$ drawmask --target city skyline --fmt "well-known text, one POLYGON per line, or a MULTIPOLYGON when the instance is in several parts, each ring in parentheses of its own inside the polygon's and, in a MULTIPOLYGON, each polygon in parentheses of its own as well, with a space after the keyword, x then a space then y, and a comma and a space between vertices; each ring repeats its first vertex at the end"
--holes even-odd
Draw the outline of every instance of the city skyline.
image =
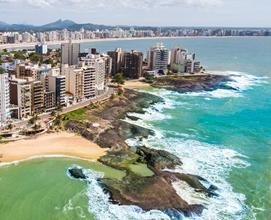
POLYGON ((242 0, 235 1, 231 0, 227 1, 223 0, 159 0, 154 2, 147 0, 134 1, 128 0, 117 0, 113 1, 105 0, 101 1, 93 0, 70 0, 66 1, 44 0, 30 0, 26 1, 18 0, 0 0, 0 21, 11 23, 30 24, 39 25, 51 22, 60 18, 73 20, 78 23, 90 23, 110 25, 167 26, 212 26, 235 27, 270 27, 271 16, 268 11, 270 2, 266 0, 261 0, 257 2, 250 0, 246 1, 242 0), (46 16, 39 16, 42 14, 46 16))

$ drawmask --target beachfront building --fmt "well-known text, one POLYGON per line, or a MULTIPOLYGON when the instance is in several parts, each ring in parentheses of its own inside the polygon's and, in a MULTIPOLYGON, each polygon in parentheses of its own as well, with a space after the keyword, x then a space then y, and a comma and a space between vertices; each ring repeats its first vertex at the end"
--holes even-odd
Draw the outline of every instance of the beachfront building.
POLYGON ((13 76, 10 80, 10 103, 13 105, 18 107, 18 112, 14 113, 14 115, 13 116, 19 119, 26 118, 32 115, 32 98, 31 89, 32 87, 28 80, 24 79, 18 79, 13 76))
POLYGON ((10 93, 9 82, 8 73, 7 73, 2 69, 0 69, 0 127, 4 126, 10 117, 10 93))
POLYGON ((161 43, 162 44, 158 44, 155 46, 150 48, 148 52, 148 56, 147 58, 148 62, 148 66, 149 70, 155 71, 157 75, 158 74, 163 75, 167 73, 169 61, 170 57, 169 58, 170 53, 168 49, 161 43))
POLYGON ((56 75, 53 74, 48 76, 48 90, 49 92, 53 92, 54 96, 55 96, 54 101, 55 99, 55 106, 65 106, 66 102, 65 101, 65 93, 66 77, 62 75, 56 74, 58 75, 56 75))
POLYGON ((65 43, 61 44, 61 64, 76 65, 78 64, 79 60, 80 48, 80 44, 78 43, 73 43, 70 41, 69 43, 65 43))
POLYGON ((72 95, 75 101, 77 102, 83 99, 84 99, 84 70, 81 68, 77 68, 74 66, 68 67, 70 66, 66 66, 62 68, 62 74, 66 76, 66 92, 72 95))
POLYGON ((45 92, 43 84, 41 81, 32 81, 31 84, 32 103, 32 114, 40 114, 44 112, 44 98, 45 92))
POLYGON ((121 72, 123 73, 124 77, 131 79, 137 79, 141 77, 142 76, 143 68, 143 53, 136 51, 131 50, 133 51, 129 52, 125 52, 123 56, 123 62, 121 68, 121 72))
POLYGON ((121 67, 123 62, 124 51, 120 48, 118 48, 114 51, 109 51, 108 54, 111 58, 112 60, 112 68, 111 75, 113 76, 120 72, 121 71, 121 67))
POLYGON ((196 57, 195 54, 192 54, 187 51, 187 50, 180 48, 173 48, 171 51, 171 57, 170 68, 173 72, 180 73, 189 73, 189 74, 193 73, 197 73, 201 71, 201 66, 199 61, 196 61, 196 57))
POLYGON ((98 54, 96 55, 92 54, 88 54, 85 58, 82 58, 82 64, 83 68, 85 66, 89 68, 93 68, 95 72, 95 82, 94 80, 95 88, 95 94, 96 96, 101 94, 104 93, 107 88, 106 85, 106 58, 98 54))
POLYGON ((87 99, 94 98, 96 95, 96 71, 94 67, 88 66, 86 66, 82 68, 83 70, 83 89, 84 97, 87 99))

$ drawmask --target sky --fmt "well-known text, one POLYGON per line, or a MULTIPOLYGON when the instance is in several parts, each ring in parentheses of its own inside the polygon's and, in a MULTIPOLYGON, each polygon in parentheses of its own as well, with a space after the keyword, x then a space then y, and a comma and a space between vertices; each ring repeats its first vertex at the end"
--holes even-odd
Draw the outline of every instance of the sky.
POLYGON ((90 23, 112 25, 139 25, 162 26, 203 26, 248 27, 271 27, 271 0, 0 0, 0 21, 8 23, 33 24, 36 25, 45 24, 60 19, 69 19, 79 23, 90 23))

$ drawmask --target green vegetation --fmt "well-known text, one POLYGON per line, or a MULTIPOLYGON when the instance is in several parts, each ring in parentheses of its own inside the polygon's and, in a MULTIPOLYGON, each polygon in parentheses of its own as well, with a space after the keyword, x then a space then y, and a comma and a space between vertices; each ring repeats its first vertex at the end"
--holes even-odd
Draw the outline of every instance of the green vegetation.
POLYGON ((13 54, 15 59, 22 59, 22 60, 26 59, 27 55, 27 52, 25 51, 12 51, 11 53, 13 54))
POLYGON ((149 73, 146 73, 145 76, 145 81, 148 83, 153 83, 154 81, 154 75, 149 73))
POLYGON ((76 110, 75 111, 64 114, 63 116, 65 120, 78 120, 80 121, 85 120, 87 119, 87 115, 86 114, 88 109, 87 108, 84 108, 76 110))
POLYGON ((114 77, 112 81, 113 83, 117 83, 119 85, 123 85, 125 83, 125 79, 122 73, 117 73, 114 77))
POLYGON ((146 164, 141 163, 137 163, 135 164, 131 164, 128 166, 131 171, 136 174, 143 177, 153 176, 154 174, 147 166, 146 164))
POLYGON ((1 66, 0 68, 0 74, 4 74, 5 72, 5 71, 1 66))
POLYGON ((30 61, 34 63, 42 62, 43 57, 42 59, 42 57, 43 56, 36 53, 30 53, 29 56, 30 61))
POLYGON ((127 170, 139 176, 145 177, 148 176, 152 176, 153 172, 148 168, 146 164, 145 164, 140 160, 142 159, 139 155, 134 152, 130 150, 121 150, 117 151, 111 151, 107 153, 108 154, 104 156, 99 159, 101 162, 109 166, 119 169, 123 170, 127 170))

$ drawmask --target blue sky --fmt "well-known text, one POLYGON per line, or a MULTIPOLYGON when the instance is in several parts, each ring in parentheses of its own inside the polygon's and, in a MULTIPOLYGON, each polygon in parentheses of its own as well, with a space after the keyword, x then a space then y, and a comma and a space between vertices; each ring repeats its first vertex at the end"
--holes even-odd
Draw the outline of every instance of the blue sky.
POLYGON ((0 0, 0 21, 11 23, 44 24, 56 20, 60 18, 73 20, 77 22, 116 25, 141 25, 164 26, 170 25, 185 26, 222 26, 271 27, 271 0, 0 0))

